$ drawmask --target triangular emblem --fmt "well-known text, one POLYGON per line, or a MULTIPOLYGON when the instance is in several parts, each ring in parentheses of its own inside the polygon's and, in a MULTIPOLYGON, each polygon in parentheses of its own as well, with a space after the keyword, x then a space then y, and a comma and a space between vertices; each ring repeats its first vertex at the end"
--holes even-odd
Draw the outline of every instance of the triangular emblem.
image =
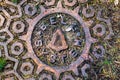
POLYGON ((47 47, 48 47, 57 51, 60 51, 68 48, 68 46, 66 42, 65 38, 61 30, 62 29, 57 29, 55 33, 54 33, 51 41, 48 45, 47 47))

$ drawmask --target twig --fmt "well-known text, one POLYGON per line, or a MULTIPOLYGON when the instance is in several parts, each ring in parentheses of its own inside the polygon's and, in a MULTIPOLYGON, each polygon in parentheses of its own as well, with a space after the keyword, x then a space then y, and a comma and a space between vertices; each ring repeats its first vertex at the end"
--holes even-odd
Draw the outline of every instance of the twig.
POLYGON ((118 61, 114 61, 115 63, 120 64, 120 62, 118 61))

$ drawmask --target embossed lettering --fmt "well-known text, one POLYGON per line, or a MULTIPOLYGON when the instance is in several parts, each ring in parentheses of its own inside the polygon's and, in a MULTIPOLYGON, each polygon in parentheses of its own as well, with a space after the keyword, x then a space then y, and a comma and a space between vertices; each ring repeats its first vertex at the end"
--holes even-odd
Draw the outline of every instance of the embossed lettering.
POLYGON ((50 22, 52 25, 58 23, 56 21, 56 17, 50 17, 50 22))
POLYGON ((42 23, 41 28, 43 31, 46 30, 47 27, 44 23, 43 25, 42 23))
POLYGON ((50 60, 51 63, 55 63, 56 59, 57 56, 55 55, 51 55, 50 60))
POLYGON ((74 58, 78 56, 78 54, 75 50, 71 50, 69 53, 73 58, 74 56, 74 58))
POLYGON ((35 42, 35 46, 38 46, 36 47, 41 46, 43 45, 43 44, 42 40, 38 40, 36 41, 35 42))
POLYGON ((81 46, 82 44, 82 40, 75 40, 75 41, 74 45, 77 46, 81 46))

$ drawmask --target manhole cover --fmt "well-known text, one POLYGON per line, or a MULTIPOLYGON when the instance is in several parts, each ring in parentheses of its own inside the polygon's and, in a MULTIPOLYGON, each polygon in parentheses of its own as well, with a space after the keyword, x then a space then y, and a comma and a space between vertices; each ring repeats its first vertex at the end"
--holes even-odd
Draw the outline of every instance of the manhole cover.
POLYGON ((94 62, 94 58, 99 59, 101 59, 105 53, 105 50, 103 45, 99 41, 110 39, 110 38, 113 34, 111 27, 110 19, 103 18, 102 13, 102 9, 96 10, 95 10, 93 6, 80 6, 87 3, 87 0, 46 0, 40 1, 34 0, 28 1, 24 0, 16 1, 18 0, 13 1, 9 0, 0 0, 0 5, 5 5, 0 7, 0 56, 5 57, 6 57, 9 62, 5 68, 4 73, 1 77, 1 79, 6 80, 60 80, 76 80, 78 76, 82 76, 87 77, 88 75, 86 70, 90 69, 91 68, 90 63, 94 62), (90 54, 91 52, 92 56, 90 54))

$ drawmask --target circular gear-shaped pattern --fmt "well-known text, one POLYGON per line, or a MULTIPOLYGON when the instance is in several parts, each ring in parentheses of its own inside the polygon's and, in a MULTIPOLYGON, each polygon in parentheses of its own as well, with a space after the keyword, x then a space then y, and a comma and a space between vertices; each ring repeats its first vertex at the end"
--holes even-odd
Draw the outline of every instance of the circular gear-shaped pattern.
POLYGON ((40 80, 49 79, 47 80, 52 80, 52 79, 51 75, 46 74, 42 74, 39 79, 40 80))
POLYGON ((23 62, 25 63, 22 63, 20 70, 24 75, 27 75, 32 74, 34 68, 32 64, 28 62, 23 62))
POLYGON ((106 31, 104 26, 100 24, 98 24, 92 29, 94 30, 94 34, 96 34, 98 36, 103 36, 105 34, 105 30, 106 31))
POLYGON ((83 8, 82 14, 87 18, 92 17, 94 16, 95 10, 94 11, 93 7, 89 7, 87 8, 83 8))
POLYGON ((15 33, 19 33, 23 32, 25 28, 25 24, 23 22, 19 21, 16 22, 15 21, 12 28, 15 33))
POLYGON ((94 62, 94 58, 99 59, 103 58, 105 51, 104 46, 101 44, 94 45, 94 44, 99 43, 100 39, 101 41, 105 40, 110 39, 113 34, 113 32, 111 26, 110 19, 106 19, 102 18, 102 10, 96 11, 93 6, 85 6, 87 2, 89 0, 43 0, 37 1, 39 0, 33 0, 33 2, 28 0, 21 0, 17 2, 16 1, 18 0, 0 0, 0 56, 4 57, 9 60, 7 60, 7 64, 3 73, 0 77, 0 79, 5 80, 62 80, 77 80, 81 75, 87 78, 89 74, 87 74, 87 69, 91 69, 91 65, 89 64, 93 62, 94 62), (71 74, 67 74, 63 75, 62 73, 68 73, 66 72, 71 72, 71 74), (90 55, 90 49, 93 56, 90 55), (5 4, 3 5, 1 9, 1 4, 5 4), (81 6, 80 4, 85 4, 85 5, 81 6), (80 70, 79 72, 79 68, 80 66, 80 70), (91 62, 89 63, 87 61, 91 62), (43 72, 46 71, 45 73, 43 72))
POLYGON ((93 54, 94 54, 96 58, 100 58, 104 56, 105 52, 104 48, 102 47, 104 46, 99 45, 97 47, 96 45, 94 49, 93 50, 93 54))
POLYGON ((13 43, 15 44, 12 44, 11 48, 12 54, 16 55, 20 55, 23 51, 23 45, 21 43, 17 42, 13 43))
POLYGON ((33 4, 30 3, 26 5, 24 9, 25 10, 25 14, 32 16, 37 12, 37 10, 33 4))
POLYGON ((77 0, 64 0, 65 4, 65 5, 70 6, 74 6, 76 4, 77 0))

